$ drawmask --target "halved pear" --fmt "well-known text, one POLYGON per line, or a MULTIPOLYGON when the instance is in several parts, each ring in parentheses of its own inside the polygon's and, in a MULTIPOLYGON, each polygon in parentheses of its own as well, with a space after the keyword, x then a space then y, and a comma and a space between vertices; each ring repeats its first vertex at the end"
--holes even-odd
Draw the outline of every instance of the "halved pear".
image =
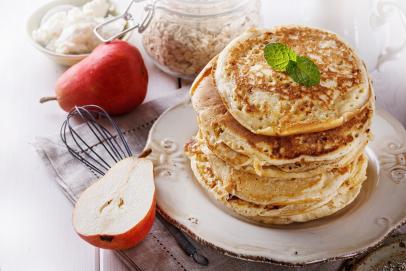
POLYGON ((131 248, 144 239, 150 230, 154 221, 155 215, 156 204, 152 162, 146 159, 142 159, 132 157, 121 160, 116 164, 101 178, 83 192, 77 202, 73 212, 73 227, 80 237, 94 246, 107 249, 124 249, 131 248))

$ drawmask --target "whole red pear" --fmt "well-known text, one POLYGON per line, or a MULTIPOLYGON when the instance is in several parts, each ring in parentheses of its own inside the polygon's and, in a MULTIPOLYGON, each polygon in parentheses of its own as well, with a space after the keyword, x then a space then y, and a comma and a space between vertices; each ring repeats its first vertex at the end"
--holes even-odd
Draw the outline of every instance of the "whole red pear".
POLYGON ((87 57, 63 73, 56 83, 56 97, 62 109, 68 112, 75 106, 91 104, 97 105, 103 107, 109 114, 122 114, 130 111, 143 102, 147 92, 148 74, 142 56, 137 48, 124 41, 117 40, 109 43, 101 44, 87 57))

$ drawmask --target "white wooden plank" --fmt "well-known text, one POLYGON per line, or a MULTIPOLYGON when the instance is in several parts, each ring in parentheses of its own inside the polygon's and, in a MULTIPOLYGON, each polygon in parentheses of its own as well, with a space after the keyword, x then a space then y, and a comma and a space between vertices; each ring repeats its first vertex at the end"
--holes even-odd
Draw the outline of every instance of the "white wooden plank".
POLYGON ((71 226, 71 204, 61 192, 59 188, 49 176, 30 143, 38 135, 56 133, 65 115, 56 104, 39 105, 38 98, 44 95, 52 94, 55 81, 62 69, 51 62, 33 48, 25 35, 25 20, 31 12, 32 8, 46 1, 23 1, 1 1, 0 35, 8 41, 0 43, 0 91, 1 95, 0 104, 0 212, 1 216, 0 231, 0 270, 95 270, 95 249, 78 238, 71 226))
POLYGON ((101 257, 100 264, 100 271, 108 271, 112 270, 117 271, 127 271, 129 270, 125 264, 121 261, 113 251, 105 250, 100 250, 100 259, 101 257))

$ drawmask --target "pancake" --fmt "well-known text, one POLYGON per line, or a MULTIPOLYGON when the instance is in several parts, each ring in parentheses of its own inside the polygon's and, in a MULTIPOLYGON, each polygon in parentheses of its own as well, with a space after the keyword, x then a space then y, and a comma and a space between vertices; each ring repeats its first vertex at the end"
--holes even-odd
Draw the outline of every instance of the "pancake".
POLYGON ((284 26, 267 30, 251 29, 235 39, 219 54, 214 73, 215 84, 224 103, 231 115, 244 127, 256 134, 272 136, 284 136, 323 131, 339 127, 363 111, 373 94, 368 81, 368 76, 364 65, 350 46, 334 34, 323 30, 301 26, 284 26), (301 86, 295 82, 285 73, 273 71, 266 61, 263 55, 263 50, 266 44, 277 42, 285 44, 291 48, 299 55, 309 57, 318 67, 321 75, 320 84, 310 87, 301 86))
POLYGON ((216 178, 220 179, 225 190, 232 195, 249 202, 262 205, 267 205, 271 204, 280 206, 281 205, 318 202, 334 194, 343 183, 355 174, 357 169, 364 160, 360 158, 355 159, 352 164, 342 168, 337 168, 319 175, 307 178, 280 178, 262 177, 232 168, 209 151, 204 151, 204 146, 197 141, 193 141, 187 144, 185 150, 191 156, 196 156, 198 160, 207 162, 210 169, 216 178))
POLYGON ((232 42, 201 71, 191 86, 192 105, 197 114, 199 130, 195 137, 185 145, 185 151, 191 162, 191 167, 198 183, 214 198, 238 217, 266 224, 287 224, 295 222, 303 222, 331 215, 347 206, 357 197, 366 178, 367 158, 363 152, 371 137, 370 127, 375 108, 375 96, 364 65, 351 48, 333 33, 307 27, 289 26, 263 30, 253 29, 246 32, 232 42), (305 87, 294 82, 285 73, 273 71, 264 58, 262 49, 271 42, 281 42, 292 48, 297 54, 311 58, 320 69, 321 78, 320 85, 305 87))
POLYGON ((334 169, 344 167, 351 163, 357 157, 363 152, 367 143, 367 139, 359 148, 354 148, 351 152, 335 160, 324 162, 300 162, 275 166, 264 163, 260 163, 257 159, 253 159, 250 157, 233 150, 225 144, 221 142, 212 145, 210 141, 206 141, 202 135, 200 130, 194 139, 203 143, 205 148, 209 149, 214 154, 228 164, 238 170, 242 170, 251 174, 257 174, 257 176, 287 178, 305 178, 315 176, 334 169))
POLYGON ((241 199, 227 192, 221 180, 215 176, 207 160, 202 156, 194 155, 190 156, 192 170, 194 173, 199 184, 208 192, 210 196, 216 199, 220 203, 232 211, 237 214, 249 220, 267 224, 287 224, 295 222, 304 222, 333 214, 351 203, 359 193, 363 182, 366 178, 367 159, 365 155, 360 156, 362 161, 357 167, 357 171, 350 179, 343 183, 333 195, 317 202, 285 205, 261 205, 252 203, 241 199))
POLYGON ((308 162, 316 162, 337 161, 355 150, 361 149, 366 143, 370 137, 369 128, 374 109, 374 101, 372 97, 364 109, 341 126, 326 131, 285 136, 266 136, 253 133, 238 122, 226 108, 212 80, 211 71, 215 60, 208 64, 195 81, 191 88, 192 104, 198 115, 199 126, 207 145, 214 149, 220 144, 224 144, 232 150, 250 158, 255 168, 272 165, 298 164, 298 167, 307 168, 301 164, 308 162))
MULTIPOLYGON (((250 220, 265 224, 289 224, 295 222, 305 222, 329 216, 339 211, 347 206, 353 202, 361 191, 362 184, 349 188, 343 187, 330 201, 323 205, 315 209, 299 214, 287 216, 273 217, 255 216, 249 217, 250 220)), ((363 179, 361 180, 366 180, 366 177, 363 179)))

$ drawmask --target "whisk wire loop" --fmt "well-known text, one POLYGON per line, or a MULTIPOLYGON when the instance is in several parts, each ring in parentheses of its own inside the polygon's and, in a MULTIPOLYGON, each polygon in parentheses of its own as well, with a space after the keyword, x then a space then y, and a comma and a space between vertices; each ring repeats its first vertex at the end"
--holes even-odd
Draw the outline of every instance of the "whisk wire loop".
POLYGON ((116 149, 112 147, 110 139, 112 135, 105 132, 103 133, 102 129, 98 127, 99 124, 97 123, 95 118, 94 117, 89 111, 80 109, 81 108, 77 108, 78 113, 81 117, 83 121, 85 121, 88 127, 95 136, 99 142, 105 143, 106 144, 101 144, 103 147, 114 161, 115 162, 117 162, 122 159, 116 149))
POLYGON ((94 105, 87 105, 85 106, 77 106, 69 112, 66 119, 61 126, 60 134, 62 141, 66 146, 69 152, 77 159, 83 163, 97 174, 103 176, 113 164, 127 157, 133 156, 123 133, 115 121, 109 115, 105 110, 98 106, 94 105), (86 129, 82 127, 79 129, 71 123, 72 118, 76 118, 85 124, 86 129), (100 118, 109 122, 115 132, 114 134, 101 124, 100 118), (93 140, 96 139, 96 142, 90 141, 89 134, 93 136, 93 140), (99 144, 101 148, 106 154, 99 153, 100 151, 99 144), (104 157, 110 157, 110 159, 102 158, 104 157))

